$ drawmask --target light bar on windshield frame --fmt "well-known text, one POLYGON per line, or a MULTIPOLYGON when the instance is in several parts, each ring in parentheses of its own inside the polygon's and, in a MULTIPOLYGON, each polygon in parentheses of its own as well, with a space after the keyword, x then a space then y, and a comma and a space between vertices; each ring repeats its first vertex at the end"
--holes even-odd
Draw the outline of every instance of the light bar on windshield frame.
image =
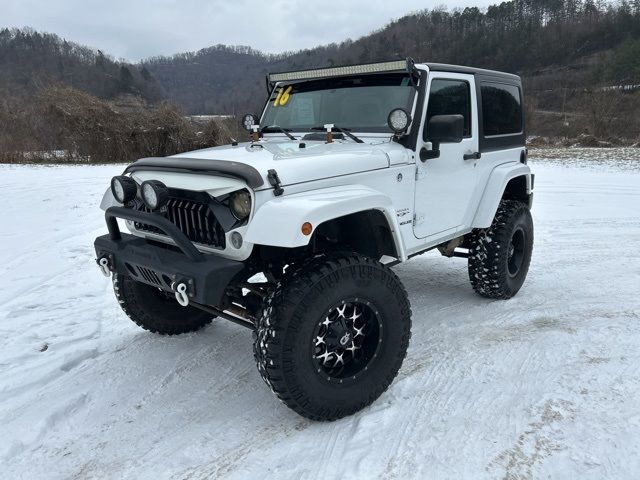
POLYGON ((400 71, 404 70, 409 71, 413 70, 413 60, 409 59, 406 60, 392 61, 357 65, 334 67, 278 73, 272 73, 268 75, 268 81, 272 84, 283 81, 290 81, 312 79, 316 79, 341 76, 383 72, 400 71))

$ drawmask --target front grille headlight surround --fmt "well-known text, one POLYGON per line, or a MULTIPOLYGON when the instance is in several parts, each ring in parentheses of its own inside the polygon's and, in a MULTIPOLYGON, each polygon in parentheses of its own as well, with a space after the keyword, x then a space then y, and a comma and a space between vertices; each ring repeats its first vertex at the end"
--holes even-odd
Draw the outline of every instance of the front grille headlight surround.
POLYGON ((252 205, 251 196, 249 192, 245 190, 242 190, 232 193, 229 200, 229 206, 232 213, 238 220, 243 220, 247 218, 250 214, 252 205))

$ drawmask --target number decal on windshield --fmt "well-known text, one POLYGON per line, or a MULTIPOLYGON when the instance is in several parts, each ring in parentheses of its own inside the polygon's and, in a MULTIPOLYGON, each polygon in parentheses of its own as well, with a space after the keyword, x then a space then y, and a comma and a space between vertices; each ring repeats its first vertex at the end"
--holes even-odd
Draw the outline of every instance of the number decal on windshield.
POLYGON ((285 89, 284 88, 280 88, 274 102, 273 106, 275 107, 282 106, 286 105, 289 100, 290 96, 290 93, 292 89, 292 86, 290 86, 285 89))

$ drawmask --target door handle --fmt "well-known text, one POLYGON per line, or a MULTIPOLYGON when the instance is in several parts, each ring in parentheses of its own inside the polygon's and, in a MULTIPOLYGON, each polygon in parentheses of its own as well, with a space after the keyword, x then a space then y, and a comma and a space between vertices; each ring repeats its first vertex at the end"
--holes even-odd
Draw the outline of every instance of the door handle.
POLYGON ((479 152, 475 152, 473 153, 466 153, 463 155, 463 159, 465 160, 469 160, 474 159, 476 160, 481 158, 481 153, 479 152))

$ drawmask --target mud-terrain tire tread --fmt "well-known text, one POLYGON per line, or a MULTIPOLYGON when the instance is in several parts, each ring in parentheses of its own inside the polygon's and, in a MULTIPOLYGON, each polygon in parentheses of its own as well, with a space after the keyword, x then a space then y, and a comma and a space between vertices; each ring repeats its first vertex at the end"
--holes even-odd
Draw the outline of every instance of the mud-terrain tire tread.
POLYGON ((483 297, 495 299, 507 299, 513 297, 521 287, 529 268, 534 239, 531 215, 527 205, 519 201, 507 199, 500 202, 492 224, 488 229, 477 229, 472 232, 470 242, 468 265, 468 273, 471 284, 475 292, 483 297), (508 274, 506 257, 509 244, 513 230, 518 222, 523 225, 527 235, 527 250, 525 254, 524 261, 516 280, 509 278, 508 274))
POLYGON ((176 301, 174 305, 170 298, 161 310, 157 309, 151 314, 149 306, 145 307, 143 303, 151 299, 142 297, 154 293, 151 287, 131 279, 125 275, 114 274, 113 279, 113 287, 115 295, 122 309, 129 318, 140 327, 153 333, 170 336, 197 331, 213 321, 214 316, 210 314, 192 307, 182 307, 176 301))
POLYGON ((399 279, 392 270, 376 260, 356 254, 348 253, 340 253, 314 257, 298 265, 288 272, 270 292, 265 300, 265 305, 258 319, 254 339, 254 356, 260 375, 277 397, 287 406, 302 416, 317 421, 332 421, 353 414, 374 402, 391 384, 402 364, 405 357, 411 334, 411 309, 406 290, 399 279), (365 269, 370 277, 375 269, 380 272, 387 286, 392 290, 401 313, 397 328, 401 329, 401 347, 395 352, 395 357, 388 360, 392 365, 385 376, 377 382, 376 388, 370 391, 362 401, 352 406, 318 407, 313 405, 309 396, 292 380, 296 377, 291 372, 296 367, 283 356, 283 345, 286 329, 297 329, 301 322, 308 321, 300 312, 300 305, 310 296, 322 296, 322 291, 329 286, 322 282, 339 282, 341 276, 353 269, 365 269))

